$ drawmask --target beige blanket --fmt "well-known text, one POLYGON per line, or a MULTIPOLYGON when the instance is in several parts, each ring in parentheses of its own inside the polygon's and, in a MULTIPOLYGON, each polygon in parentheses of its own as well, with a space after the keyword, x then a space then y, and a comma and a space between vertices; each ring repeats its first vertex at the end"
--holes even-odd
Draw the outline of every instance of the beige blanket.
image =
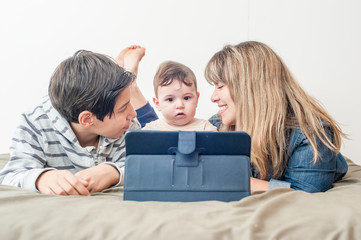
MULTIPOLYGON (((128 239, 165 239, 169 240, 176 239, 214 240, 227 239, 361 239, 361 167, 349 161, 349 171, 342 181, 335 184, 334 188, 324 193, 316 193, 312 194, 288 189, 276 189, 262 193, 254 193, 240 201, 227 203, 214 201, 183 203, 179 202, 135 202, 122 200, 122 188, 112 189, 89 197, 77 196, 55 196, 45 195, 13 187, 0 185, 0 239, 128 239)), ((1 155, 2 164, 7 161, 8 155, 1 155)))

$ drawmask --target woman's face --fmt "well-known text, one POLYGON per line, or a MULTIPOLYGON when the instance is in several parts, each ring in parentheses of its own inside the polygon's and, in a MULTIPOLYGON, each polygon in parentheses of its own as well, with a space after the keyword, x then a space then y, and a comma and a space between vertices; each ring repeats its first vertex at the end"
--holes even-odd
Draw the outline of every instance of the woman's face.
POLYGON ((231 126, 236 124, 236 110, 234 102, 231 96, 230 91, 228 86, 222 83, 217 83, 219 84, 215 84, 215 88, 213 93, 211 97, 211 101, 218 104, 219 109, 220 107, 219 113, 222 117, 222 123, 227 126, 231 126))

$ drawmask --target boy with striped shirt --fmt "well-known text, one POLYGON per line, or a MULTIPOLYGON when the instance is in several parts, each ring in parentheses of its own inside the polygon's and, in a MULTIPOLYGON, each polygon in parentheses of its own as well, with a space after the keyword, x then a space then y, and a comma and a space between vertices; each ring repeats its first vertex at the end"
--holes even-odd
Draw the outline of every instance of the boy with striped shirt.
MULTIPOLYGON (((8 163, 0 173, 0 183, 40 191, 41 193, 63 195, 89 195, 94 192, 98 192, 110 187, 122 184, 124 178, 123 173, 125 157, 124 133, 129 129, 140 129, 139 121, 135 120, 136 114, 130 101, 130 87, 135 78, 133 73, 126 71, 107 56, 87 51, 78 51, 71 57, 65 60, 57 67, 50 81, 48 95, 40 106, 22 115, 20 126, 17 128, 11 143, 10 152, 11 157, 8 163)), ((144 55, 144 51, 142 54, 135 54, 137 65, 144 55)))

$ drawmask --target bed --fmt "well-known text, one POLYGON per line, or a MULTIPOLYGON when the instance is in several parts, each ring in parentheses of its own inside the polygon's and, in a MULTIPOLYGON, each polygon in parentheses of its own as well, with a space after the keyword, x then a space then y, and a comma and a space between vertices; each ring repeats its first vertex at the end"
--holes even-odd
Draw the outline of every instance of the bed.
MULTIPOLYGON (((197 240, 204 239, 210 240, 229 239, 361 239, 361 167, 348 160, 349 170, 346 176, 331 189, 324 193, 315 193, 311 194, 290 189, 276 189, 265 192, 253 192, 251 196, 244 198, 240 201, 230 202, 209 201, 184 203, 180 202, 144 202, 122 201, 123 192, 121 187, 107 190, 89 197, 79 196, 58 196, 44 195, 31 191, 9 186, 0 185, 0 239, 138 239, 193 239, 197 240)), ((0 159, 0 170, 9 159, 9 154, 1 154, 0 159)))

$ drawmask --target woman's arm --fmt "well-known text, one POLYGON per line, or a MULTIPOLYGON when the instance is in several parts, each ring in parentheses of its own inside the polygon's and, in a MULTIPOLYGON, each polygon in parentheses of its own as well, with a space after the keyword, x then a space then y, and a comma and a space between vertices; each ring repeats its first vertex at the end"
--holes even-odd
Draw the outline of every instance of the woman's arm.
MULTIPOLYGON (((291 183, 291 188, 308 192, 324 192, 331 188, 334 182, 338 180, 339 176, 347 172, 347 164, 341 154, 337 155, 334 151, 325 146, 319 139, 316 139, 320 156, 316 163, 313 162, 313 149, 308 139, 300 132, 297 130, 294 136, 297 136, 293 142, 291 149, 290 155, 284 175, 283 180, 291 183)), ((328 134, 330 137, 331 133, 329 130, 328 134)))

